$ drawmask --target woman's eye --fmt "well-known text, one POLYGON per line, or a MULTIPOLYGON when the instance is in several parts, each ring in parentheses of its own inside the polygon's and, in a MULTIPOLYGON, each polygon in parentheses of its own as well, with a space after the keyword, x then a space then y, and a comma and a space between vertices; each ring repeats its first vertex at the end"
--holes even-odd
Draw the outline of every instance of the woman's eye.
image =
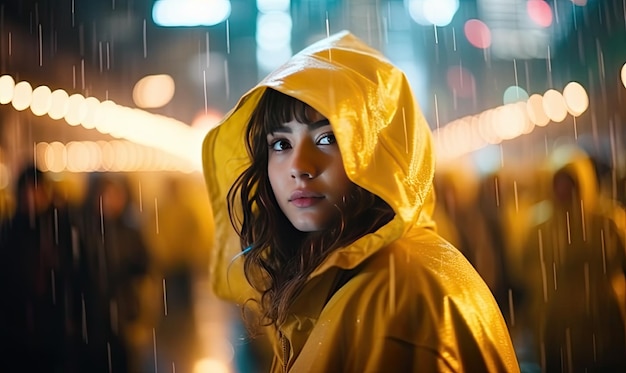
POLYGON ((272 142, 271 142, 270 146, 273 151, 282 151, 290 148, 290 145, 286 140, 282 139, 278 139, 272 142))
POLYGON ((322 145, 330 145, 336 143, 336 139, 334 134, 332 133, 326 133, 328 134, 324 134, 318 141, 319 144, 322 145))

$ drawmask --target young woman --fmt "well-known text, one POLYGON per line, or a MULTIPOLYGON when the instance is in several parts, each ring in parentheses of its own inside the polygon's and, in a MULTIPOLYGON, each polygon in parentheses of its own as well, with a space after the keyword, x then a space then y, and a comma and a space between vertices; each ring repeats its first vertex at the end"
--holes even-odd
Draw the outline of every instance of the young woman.
POLYGON ((377 52, 346 31, 307 47, 245 95, 217 128, 206 136, 203 152, 204 170, 215 217, 217 239, 212 261, 212 283, 217 294, 238 303, 258 316, 258 325, 269 330, 275 353, 272 372, 426 372, 430 371, 519 372, 518 366, 507 328, 490 291, 461 253, 437 235, 431 216, 434 200, 432 189, 434 161, 429 128, 418 107, 404 74, 377 52))

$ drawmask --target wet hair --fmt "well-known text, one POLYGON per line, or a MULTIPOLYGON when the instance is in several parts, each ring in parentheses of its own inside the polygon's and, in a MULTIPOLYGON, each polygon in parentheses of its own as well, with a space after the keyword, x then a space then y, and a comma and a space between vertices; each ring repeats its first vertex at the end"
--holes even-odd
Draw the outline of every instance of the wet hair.
POLYGON ((239 176, 230 189, 227 198, 229 214, 232 224, 239 233, 244 259, 244 271, 248 281, 261 295, 259 303, 261 314, 257 324, 280 326, 286 319, 290 305, 302 290, 310 274, 334 250, 348 245, 364 235, 375 231, 393 218, 393 209, 378 196, 354 184, 349 195, 344 197, 344 205, 337 206, 339 218, 335 226, 319 232, 300 232, 292 225, 279 207, 270 184, 268 174, 268 150, 267 135, 277 128, 294 119, 307 125, 314 122, 308 105, 292 97, 271 89, 267 88, 248 122, 245 143, 251 163, 239 176))

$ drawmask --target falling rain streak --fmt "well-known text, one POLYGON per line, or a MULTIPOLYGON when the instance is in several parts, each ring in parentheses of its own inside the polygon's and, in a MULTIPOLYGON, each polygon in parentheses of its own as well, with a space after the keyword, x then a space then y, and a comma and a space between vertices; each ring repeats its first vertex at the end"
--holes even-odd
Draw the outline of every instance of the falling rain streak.
POLYGON ((158 236, 159 233, 159 218, 158 205, 158 201, 157 197, 155 197, 154 202, 155 221, 155 231, 158 236))
POLYGON ((390 254, 389 259, 389 280, 390 284, 389 291, 389 315, 395 315, 396 311, 396 279, 395 262, 395 258, 393 254, 390 254))
POLYGON ((167 302, 167 291, 166 284, 166 280, 165 277, 162 281, 163 298, 164 310, 164 314, 166 317, 168 313, 167 302))

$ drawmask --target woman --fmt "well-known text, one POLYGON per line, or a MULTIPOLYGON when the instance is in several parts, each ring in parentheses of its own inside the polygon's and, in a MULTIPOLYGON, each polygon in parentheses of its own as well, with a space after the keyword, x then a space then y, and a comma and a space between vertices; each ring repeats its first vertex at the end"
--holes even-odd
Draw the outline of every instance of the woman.
POLYGON ((415 102, 405 75, 381 55, 348 32, 338 33, 305 49, 247 93, 216 129, 207 134, 203 148, 204 169, 216 222, 217 244, 212 260, 212 280, 216 294, 243 305, 269 332, 275 351, 272 372, 476 371, 515 372, 519 370, 506 325, 487 286, 459 251, 437 235, 430 217, 434 203, 432 184, 434 165, 429 128, 415 102))

